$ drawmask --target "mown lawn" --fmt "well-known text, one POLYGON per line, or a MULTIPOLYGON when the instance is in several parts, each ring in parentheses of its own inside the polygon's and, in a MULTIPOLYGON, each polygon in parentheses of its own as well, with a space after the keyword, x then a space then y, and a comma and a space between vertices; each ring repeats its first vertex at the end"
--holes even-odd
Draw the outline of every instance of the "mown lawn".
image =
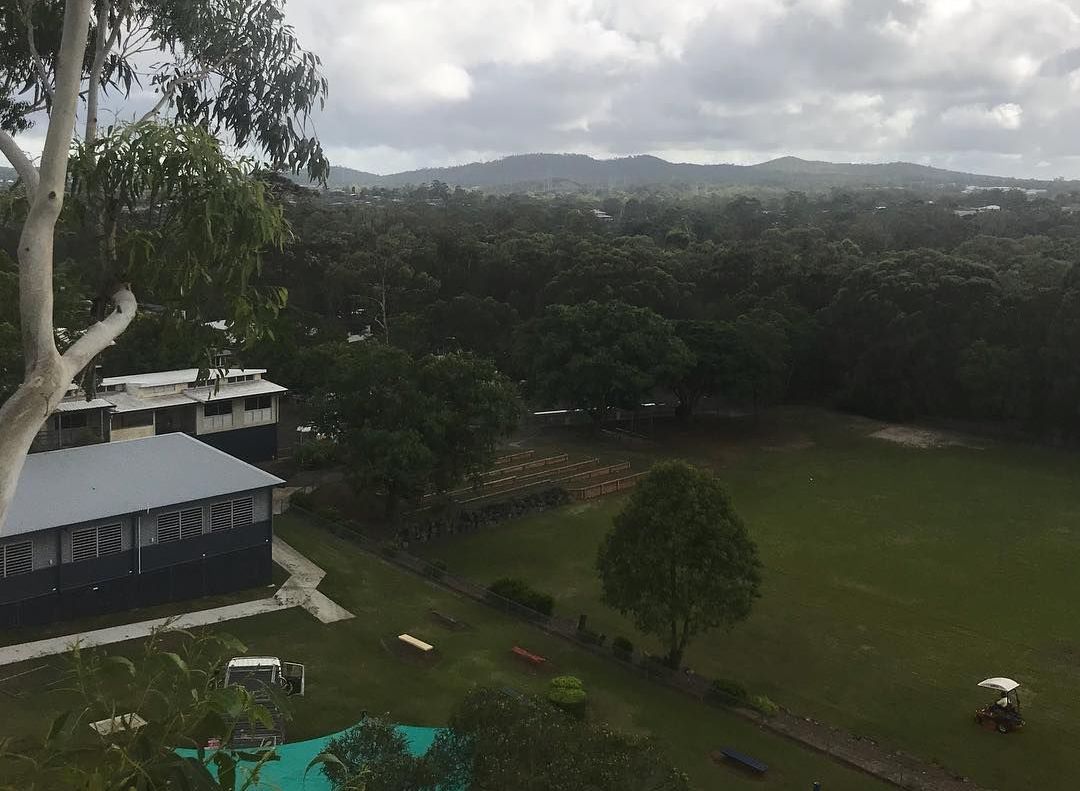
MULTIPOLYGON (((870 423, 818 412, 790 410, 766 425, 760 435, 699 428, 634 456, 680 455, 718 468, 761 549, 765 570, 764 594, 749 621, 728 634, 712 633, 693 644, 687 660, 698 672, 737 679, 794 710, 934 760, 991 788, 1024 790, 1080 788, 1080 621, 1075 614, 1080 588, 1080 455, 999 441, 980 450, 956 447, 920 451, 869 438, 870 423), (971 712, 990 697, 974 685, 984 677, 1007 675, 1022 681, 1021 698, 1029 725, 1025 732, 1004 737, 974 728, 971 712)), ((597 547, 623 500, 611 499, 588 505, 576 505, 479 533, 423 546, 422 554, 447 561, 450 571, 485 582, 507 575, 520 576, 556 596, 562 614, 587 613, 592 627, 656 648, 634 634, 631 624, 602 605, 593 563, 597 547)), ((564 444, 581 447, 582 440, 566 436, 564 444)), ((618 453, 601 443, 599 452, 618 453)))
MULTIPOLYGON (((251 654, 272 654, 307 664, 308 696, 296 700, 288 735, 291 740, 307 739, 356 723, 362 713, 385 714, 402 723, 433 726, 444 724, 455 702, 471 687, 478 684, 540 692, 547 676, 534 674, 509 655, 510 647, 518 643, 551 659, 557 672, 575 673, 584 679, 592 697, 592 717, 623 729, 654 734, 677 764, 690 773, 697 789, 807 789, 817 779, 830 791, 861 791, 885 786, 736 717, 658 687, 610 663, 475 602, 465 600, 383 562, 357 552, 351 544, 287 515, 277 522, 278 533, 329 572, 320 589, 358 616, 352 620, 324 626, 300 609, 233 622, 226 629, 246 642, 251 654), (721 745, 732 745, 771 764, 767 780, 754 780, 732 769, 713 765, 707 755, 721 745), (402 660, 392 648, 395 635, 405 631, 437 645, 440 659, 431 666, 402 660), (469 623, 469 631, 451 632, 436 624, 428 612, 433 608, 469 623)), ((62 693, 41 691, 18 701, 0 699, 0 737, 43 728, 50 714, 65 705, 62 693)))

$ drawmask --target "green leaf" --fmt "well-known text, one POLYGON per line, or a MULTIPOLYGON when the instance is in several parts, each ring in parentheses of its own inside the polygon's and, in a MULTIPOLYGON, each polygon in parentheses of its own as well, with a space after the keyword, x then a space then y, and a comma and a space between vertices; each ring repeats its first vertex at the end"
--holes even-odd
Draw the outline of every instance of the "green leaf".
POLYGON ((343 773, 347 772, 347 767, 335 754, 324 751, 315 756, 309 763, 305 769, 304 776, 313 768, 324 765, 330 765, 341 769, 343 773))
POLYGON ((71 710, 67 710, 55 718, 52 722, 46 738, 46 742, 51 742, 59 736, 72 716, 71 710))
POLYGON ((161 656, 167 659, 179 669, 184 675, 188 675, 190 672, 187 663, 177 654, 173 652, 162 652, 161 656))
POLYGON ((127 657, 120 655, 111 655, 105 658, 104 662, 108 664, 115 665, 120 667, 127 671, 130 676, 134 677, 136 674, 136 668, 133 662, 127 657))

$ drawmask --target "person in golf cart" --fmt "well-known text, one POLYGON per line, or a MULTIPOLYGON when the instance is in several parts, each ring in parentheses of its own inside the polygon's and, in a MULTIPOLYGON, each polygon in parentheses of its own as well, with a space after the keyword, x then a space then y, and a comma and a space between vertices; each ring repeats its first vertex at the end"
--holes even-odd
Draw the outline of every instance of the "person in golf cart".
POLYGON ((1020 714, 1019 700, 1017 690, 1021 684, 1011 679, 1002 677, 995 677, 980 682, 978 686, 994 690, 1003 693, 994 703, 983 707, 975 713, 975 723, 982 724, 987 721, 992 722, 1000 733, 1007 733, 1024 727, 1024 721, 1020 714))

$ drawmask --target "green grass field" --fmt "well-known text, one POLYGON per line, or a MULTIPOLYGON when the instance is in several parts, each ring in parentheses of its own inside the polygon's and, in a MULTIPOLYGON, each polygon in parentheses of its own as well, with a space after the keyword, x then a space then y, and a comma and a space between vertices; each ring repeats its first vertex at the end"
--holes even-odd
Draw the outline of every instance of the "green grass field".
MULTIPOLYGON (((872 423, 825 413, 792 409, 773 418, 760 432, 697 428, 633 455, 595 444, 597 452, 645 459, 677 454, 718 468, 761 550, 765 568, 764 593, 749 621, 729 633, 711 633, 692 645, 687 660, 699 673, 735 678, 794 710, 936 761, 991 788, 1023 790, 1080 788, 1076 745, 1080 739, 1080 620, 1074 615, 1080 592, 1080 455, 997 441, 980 450, 964 448, 914 449, 867 437, 872 423), (1008 675, 1022 681, 1021 698, 1028 728, 1007 737, 975 728, 971 713, 993 695, 975 686, 983 677, 1008 675)), ((623 499, 569 507, 472 535, 425 545, 422 554, 447 561, 450 571, 487 583, 499 576, 518 575, 556 596, 561 614, 588 613, 591 627, 654 647, 637 636, 627 621, 603 606, 593 564, 597 546, 623 499)), ((561 446, 577 447, 582 440, 566 434, 561 446)))
MULTIPOLYGON (((549 674, 535 674, 508 653, 511 646, 521 644, 552 659, 555 670, 582 676, 591 694, 592 717, 629 731, 653 733, 676 763, 690 774, 697 789, 809 789, 813 780, 821 780, 828 791, 861 791, 885 786, 739 718, 649 683, 640 677, 525 624, 356 551, 351 544, 287 515, 276 522, 278 533, 329 572, 320 589, 357 615, 355 619, 325 626, 300 609, 231 622, 225 630, 246 642, 252 654, 270 654, 306 663, 308 676, 307 696, 294 700, 293 719, 287 730, 290 741, 311 738, 354 724, 364 711, 374 715, 386 714, 401 723, 436 726, 444 723, 455 702, 473 685, 507 686, 540 693, 549 674), (758 780, 711 762, 707 754, 721 745, 733 745, 770 763, 768 779, 758 780), (401 659, 393 648, 395 635, 406 631, 438 646, 440 661, 430 666, 401 659), (470 631, 451 632, 436 624, 428 613, 433 607, 471 625, 470 631)), ((64 693, 28 690, 21 680, 17 685, 28 693, 20 701, 4 697, 0 683, 0 738, 43 729, 53 714, 65 705, 64 693)), ((2 677, 27 668, 0 668, 2 677)), ((130 644, 114 650, 131 650, 130 644)))

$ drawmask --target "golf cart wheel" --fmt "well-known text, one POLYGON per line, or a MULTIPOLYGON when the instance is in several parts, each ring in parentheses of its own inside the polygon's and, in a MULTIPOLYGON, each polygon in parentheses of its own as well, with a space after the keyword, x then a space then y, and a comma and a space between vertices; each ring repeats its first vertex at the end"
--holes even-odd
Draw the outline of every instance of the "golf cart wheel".
POLYGON ((1007 734, 1010 729, 1006 723, 998 723, 996 727, 997 731, 1002 734, 1007 734))

